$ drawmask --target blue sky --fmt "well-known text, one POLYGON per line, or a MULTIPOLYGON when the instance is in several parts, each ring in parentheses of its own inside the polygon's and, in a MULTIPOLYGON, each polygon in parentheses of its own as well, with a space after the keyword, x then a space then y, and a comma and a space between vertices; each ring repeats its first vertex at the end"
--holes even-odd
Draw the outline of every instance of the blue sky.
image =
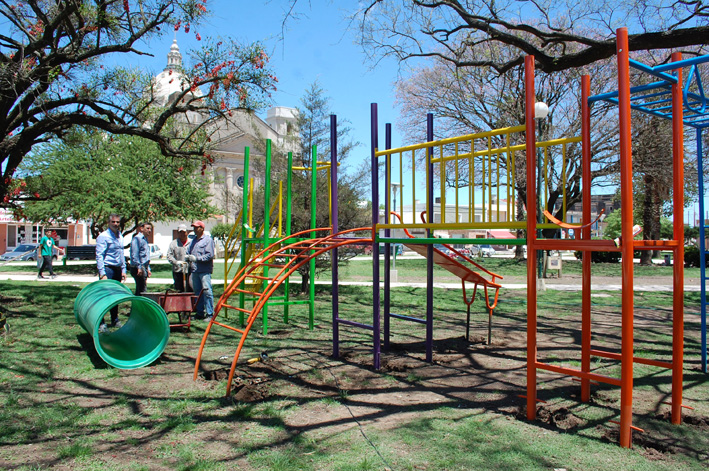
MULTIPOLYGON (((347 30, 348 23, 339 2, 324 0, 302 0, 297 4, 296 17, 289 20, 281 38, 283 19, 291 0, 252 1, 210 0, 208 7, 211 14, 203 25, 186 33, 182 30, 177 33, 177 40, 184 58, 189 49, 198 46, 194 33, 199 32, 203 36, 230 36, 245 43, 259 41, 264 44, 271 57, 271 65, 279 81, 277 91, 273 95, 274 105, 293 107, 300 106, 300 99, 308 87, 316 80, 330 98, 331 111, 338 116, 338 120, 349 119, 353 140, 361 143, 348 163, 352 168, 361 160, 370 158, 370 102, 379 103, 380 142, 383 146, 383 122, 396 122, 398 114, 393 108, 394 85, 398 72, 398 64, 393 61, 383 61, 374 69, 366 61, 360 46, 355 44, 356 34, 347 30)), ((165 65, 173 36, 167 35, 159 40, 152 40, 148 46, 155 58, 143 58, 139 65, 159 73, 165 65)), ((400 145, 394 128, 394 146, 400 145)))

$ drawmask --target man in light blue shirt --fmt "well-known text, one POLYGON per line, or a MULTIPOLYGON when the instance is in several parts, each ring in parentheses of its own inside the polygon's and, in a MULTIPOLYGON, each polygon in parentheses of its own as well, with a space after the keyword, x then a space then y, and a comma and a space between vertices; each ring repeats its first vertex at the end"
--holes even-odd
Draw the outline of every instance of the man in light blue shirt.
POLYGON ((185 260, 190 263, 191 280, 194 292, 197 296, 201 291, 202 293, 195 308, 196 312, 195 318, 209 320, 213 317, 214 308, 213 295, 211 281, 211 275, 213 271, 213 261, 215 254, 215 248, 213 240, 210 236, 205 234, 205 226, 203 221, 195 221, 192 225, 195 235, 186 253, 185 260))
POLYGON ((147 278, 151 276, 150 264, 150 253, 148 240, 145 238, 151 234, 152 227, 150 223, 144 222, 138 226, 136 236, 134 236, 131 242, 130 255, 130 272, 136 283, 135 294, 139 295, 146 292, 147 278))
MULTIPOLYGON (((103 232, 98 236, 96 246, 96 259, 98 272, 100 280, 111 279, 121 282, 125 281, 126 275, 126 264, 124 254, 123 239, 120 229, 120 216, 116 214, 111 214, 108 219, 108 229, 103 232)), ((111 325, 114 327, 120 327, 121 325, 118 319, 118 306, 111 308, 111 325)), ((107 325, 102 321, 99 327, 99 332, 107 332, 107 325)))

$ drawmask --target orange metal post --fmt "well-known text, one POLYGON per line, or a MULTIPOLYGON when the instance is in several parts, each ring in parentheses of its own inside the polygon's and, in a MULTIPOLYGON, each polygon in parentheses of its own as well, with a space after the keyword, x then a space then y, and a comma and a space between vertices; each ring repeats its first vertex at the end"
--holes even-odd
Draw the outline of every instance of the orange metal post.
MULTIPOLYGON (((582 119, 582 219, 585 225, 591 221, 591 159, 590 122, 590 110, 588 102, 590 95, 590 75, 584 75, 581 82, 582 90, 581 101, 582 119)), ((592 332, 591 327, 591 262, 592 252, 584 252, 582 262, 582 303, 581 370, 586 373, 590 373, 592 332)), ((581 400, 587 403, 590 399, 590 381, 586 378, 581 378, 581 400)), ((585 240, 591 240, 591 225, 583 228, 581 236, 585 240)))
MULTIPOLYGON (((673 424, 680 424, 681 416, 683 377, 683 337, 684 333, 683 316, 684 275, 683 271, 684 249, 683 243, 684 239, 683 217, 684 209, 684 191, 683 152, 683 122, 682 69, 680 68, 675 71, 679 82, 672 85, 673 145, 673 207, 674 211, 673 232, 673 238, 678 243, 675 249, 673 269, 673 342, 672 365, 672 415, 671 420, 673 424)), ((675 51, 672 55, 672 62, 680 61, 682 57, 681 53, 675 51)))
POLYGON ((537 205, 536 200, 536 146, 535 109, 534 56, 525 56, 525 63, 526 145, 526 177, 527 199, 526 203, 527 215, 527 246, 528 250, 527 263, 527 357, 527 418, 533 421, 536 417, 536 399, 537 393, 536 386, 537 340, 537 296, 536 285, 537 261, 535 248, 536 236, 537 205))
POLYGON ((618 28, 617 33, 618 94, 620 145, 620 176, 622 223, 621 232, 622 278, 621 351, 621 393, 620 416, 620 445, 627 448, 631 446, 632 406, 633 400, 633 351, 634 347, 633 316, 634 291, 633 280, 633 201, 631 135, 631 116, 628 35, 627 28, 618 28))

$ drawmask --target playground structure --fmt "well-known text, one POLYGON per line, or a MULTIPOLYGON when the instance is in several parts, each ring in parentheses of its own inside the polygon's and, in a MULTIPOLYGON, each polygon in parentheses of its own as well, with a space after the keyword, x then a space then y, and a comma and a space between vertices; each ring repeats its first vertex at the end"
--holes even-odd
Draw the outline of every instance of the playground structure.
MULTIPOLYGON (((537 390, 537 371, 542 370, 578 377, 581 383, 581 401, 589 401, 591 381, 615 385, 621 388, 620 425, 620 445, 630 447, 632 426, 633 363, 670 369, 672 373, 672 423, 679 425, 681 418, 683 367, 683 267, 684 242, 683 219, 675 216, 672 241, 634 240, 632 218, 627 217, 622 221, 621 242, 618 246, 611 240, 591 240, 591 189, 590 105, 602 99, 618 105, 620 132, 620 183, 623 215, 633 214, 633 198, 630 116, 631 108, 673 121, 673 210, 676 215, 683 214, 684 204, 683 181, 683 124, 697 129, 697 152, 701 163, 701 129, 709 124, 705 97, 696 66, 709 61, 707 56, 682 61, 680 54, 674 53, 671 63, 654 68, 628 59, 627 29, 618 29, 618 91, 596 96, 590 96, 590 78, 586 75, 582 81, 582 133, 580 137, 543 142, 536 142, 534 75, 534 57, 528 56, 525 61, 525 91, 526 117, 524 125, 476 134, 434 141, 432 115, 428 117, 428 142, 395 149, 390 147, 390 129, 388 124, 385 150, 377 149, 377 105, 372 105, 372 162, 375 169, 379 158, 386 158, 386 194, 391 195, 391 160, 399 160, 399 181, 403 181, 403 162, 411 157, 413 214, 416 214, 416 151, 425 153, 426 204, 427 221, 434 221, 433 177, 435 165, 442 182, 450 166, 454 166, 455 222, 446 222, 446 193, 442 184, 440 196, 440 222, 393 222, 388 217, 388 198, 385 224, 377 224, 376 229, 385 229, 385 237, 377 237, 374 242, 406 243, 406 239, 391 238, 386 231, 393 229, 425 229, 428 237, 417 239, 417 243, 428 244, 429 274, 427 311, 426 315, 427 359, 431 360, 430 333, 432 322, 432 245, 441 241, 430 236, 433 229, 440 228, 452 229, 485 228, 526 229, 527 239, 504 241, 505 244, 526 244, 530 255, 527 260, 528 311, 527 322, 527 418, 532 420, 536 418, 537 390), (581 369, 562 367, 540 361, 537 355, 537 265, 536 252, 542 250, 570 250, 583 252, 581 360, 581 369), (673 274, 672 361, 659 361, 635 356, 633 349, 633 251, 670 249, 674 256, 673 274), (616 251, 622 254, 622 286, 621 353, 592 349, 591 274, 591 254, 595 251, 616 251), (572 224, 556 218, 538 206, 538 198, 542 196, 547 200, 548 176, 543 170, 539 176, 535 165, 527 165, 525 174, 518 176, 515 153, 524 152, 529 163, 538 157, 544 170, 552 149, 560 147, 561 159, 566 158, 567 146, 579 144, 582 148, 582 224, 572 224), (526 181, 526 222, 501 219, 500 203, 500 188, 506 188, 508 208, 514 208, 514 184, 520 177, 526 181), (474 158, 482 170, 481 180, 483 207, 480 221, 473 221, 475 193, 474 185, 459 185, 459 168, 466 166, 471 173, 475 171, 474 158), (621 365, 621 378, 608 377, 591 372, 591 360, 593 356, 619 360, 621 365), (658 78, 659 82, 630 88, 630 66, 658 78), (575 228, 576 239, 542 239, 540 229, 575 228), (459 210, 458 194, 467 186, 468 214, 459 210), (524 132, 524 144, 514 145, 512 135, 524 132), (686 84, 682 77, 683 67, 693 67, 686 84), (498 198, 493 198, 493 187, 497 192, 498 198), (673 76, 664 72, 675 70, 673 76)), ((704 244, 703 235, 700 239, 702 268, 702 365, 706 370, 706 337, 704 244)), ((489 240, 457 238, 448 243, 489 243, 489 240)), ((566 214, 566 193, 562 197, 561 214, 566 214)), ((389 307, 385 299, 385 319, 389 307)))
MULTIPOLYGON (((271 208, 263 213, 260 224, 254 225, 254 181, 249 175, 250 148, 245 149, 244 175, 249 185, 243 189, 243 209, 238 215, 225 244, 225 255, 224 291, 228 291, 229 281, 229 273, 237 260, 240 260, 239 270, 253 262, 258 263, 256 257, 262 249, 280 240, 288 239, 291 233, 292 207, 292 174, 296 171, 311 172, 310 185, 310 220, 311 228, 315 229, 316 209, 316 192, 317 172, 326 171, 328 176, 328 185, 331 184, 331 167, 329 162, 316 162, 316 169, 294 166, 292 153, 288 153, 288 168, 285 194, 282 181, 278 181, 278 191, 275 201, 271 204, 272 159, 271 142, 267 140, 265 158, 264 193, 264 208, 271 208)), ((289 279, 284 280, 283 296, 270 296, 263 308, 263 334, 268 333, 268 306, 284 305, 283 321, 287 323, 289 319, 289 305, 307 304, 309 313, 308 320, 309 328, 314 328, 314 297, 315 259, 309 261, 309 295, 307 300, 291 300, 289 279)), ((268 271, 271 267, 263 265, 250 278, 243 280, 239 289, 239 303, 238 308, 240 324, 245 326, 245 304, 256 300, 266 287, 264 281, 269 279, 268 271)), ((225 307, 225 317, 228 317, 229 307, 225 307)), ((269 250, 274 251, 278 249, 277 243, 269 250)), ((317 153, 317 149, 313 149, 313 160, 317 153)), ((332 222, 332 211, 330 211, 330 222, 332 222)))
MULTIPOLYGON (((489 244, 522 245, 527 242, 524 238, 506 239, 472 237, 438 238, 433 236, 433 230, 505 229, 514 230, 527 228, 526 221, 509 220, 516 207, 515 183, 523 174, 518 175, 517 158, 527 149, 524 143, 514 143, 525 139, 525 126, 521 125, 433 141, 433 116, 429 114, 427 120, 427 142, 396 148, 391 148, 391 124, 386 124, 385 149, 378 149, 377 104, 372 104, 372 168, 378 168, 382 159, 384 168, 385 220, 375 224, 375 233, 380 234, 375 241, 374 249, 384 242, 384 347, 388 350, 391 333, 391 318, 425 324, 426 361, 431 362, 433 357, 433 325, 435 316, 433 302, 433 266, 437 264, 458 276, 462 282, 464 301, 468 308, 467 320, 479 285, 488 310, 488 340, 491 334, 491 324, 501 285, 497 281, 501 276, 487 270, 455 249, 453 244, 489 244), (424 319, 393 313, 390 301, 390 246, 393 242, 415 247, 415 251, 427 259, 426 313, 424 319), (398 174, 399 182, 404 182, 404 168, 408 165, 411 170, 411 210, 407 222, 404 213, 404 198, 399 198, 399 207, 391 210, 392 178, 398 174), (439 185, 439 195, 434 194, 434 176, 437 172, 440 181, 445 181, 450 166, 454 176, 452 213, 448 211, 445 185, 439 185), (435 248, 439 243, 468 264, 464 265, 435 248), (416 195, 417 186, 425 186, 425 203, 417 203, 416 195), (414 244, 410 230, 425 231, 426 237, 416 238, 414 244), (466 297, 466 281, 473 284, 473 297, 466 297), (402 231, 406 238, 393 237, 390 232, 395 229, 402 231), (475 208, 477 200, 481 201, 481 212, 477 216, 475 208), (464 182, 459 178, 465 169, 469 178, 464 182), (423 160, 422 169, 416 167, 418 160, 423 160), (463 199, 469 201, 466 208, 460 204, 463 199), (415 222, 421 209, 421 222, 415 222), (489 288, 495 290, 491 301, 489 288), (476 194, 476 184, 480 190, 480 195, 476 194), (440 209, 437 215, 435 209, 436 203, 440 209)), ((544 153, 545 169, 553 151, 560 154, 562 161, 566 161, 569 148, 580 143, 580 136, 535 143, 544 153)), ((373 209, 379 205, 378 192, 379 174, 372 175, 373 185, 373 209)), ((374 286, 378 286, 379 258, 377 253, 373 258, 374 286)), ((375 288, 374 317, 379 315, 379 293, 375 288)), ((539 229, 556 229, 558 225, 547 222, 538 224, 539 229)), ((550 183, 547 176, 542 177, 545 201, 550 183)), ((562 209, 566 213, 566 188, 562 193, 562 209)), ((469 333, 469 322, 466 322, 466 338, 469 333)), ((375 368, 380 366, 375 356, 375 368)), ((379 219, 373 212, 373 221, 379 219)))
MULTIPOLYGON (((308 324, 310 329, 314 329, 315 257, 330 251, 333 285, 332 301, 333 309, 333 325, 347 324, 359 327, 364 325, 339 318, 337 307, 338 303, 337 281, 338 273, 337 266, 338 248, 345 245, 371 244, 371 237, 352 237, 352 233, 363 232, 371 233, 371 227, 352 229, 338 233, 337 206, 337 172, 336 117, 331 115, 331 162, 317 162, 317 148, 312 149, 313 167, 294 167, 292 153, 288 153, 287 189, 285 194, 286 222, 282 224, 283 191, 279 191, 279 200, 270 206, 271 143, 267 140, 264 190, 265 194, 264 208, 270 207, 272 211, 265 211, 261 229, 253 229, 252 216, 253 188, 244 193, 244 208, 250 209, 242 211, 241 230, 241 262, 239 270, 230 283, 225 286, 225 290, 215 307, 215 312, 204 334, 195 366, 194 377, 196 379, 206 342, 213 326, 217 325, 241 334, 241 338, 232 363, 226 395, 230 393, 231 383, 240 353, 247 336, 259 314, 263 316, 264 335, 267 333, 267 309, 269 305, 280 304, 284 306, 284 322, 289 322, 288 306, 295 304, 308 304, 309 311, 308 324), (308 171, 311 177, 310 214, 311 229, 291 234, 291 176, 293 171, 308 171), (316 189, 317 173, 322 170, 327 170, 330 208, 330 228, 316 228, 316 189), (305 264, 309 264, 309 296, 307 300, 291 300, 289 294, 289 277, 305 264), (239 312, 239 327, 233 326, 217 319, 222 309, 226 312, 232 310, 239 312), (279 209, 277 232, 270 222, 271 214, 276 205, 279 209), (275 297, 275 291, 284 285, 284 296, 275 297), (228 299, 238 294, 238 305, 230 304, 228 299), (246 307, 247 302, 251 302, 251 308, 246 307)), ((245 151, 245 179, 248 179, 249 147, 245 151)), ((333 328, 334 350, 338 343, 338 330, 333 328)))
MULTIPOLYGON (((263 318, 264 334, 267 333, 267 309, 269 305, 284 304, 284 323, 289 321, 287 305, 306 302, 309 306, 309 329, 314 328, 314 258, 329 251, 332 268, 333 357, 339 357, 339 327, 343 325, 373 331, 374 364, 378 370, 381 352, 379 311, 375 311, 371 325, 340 318, 339 314, 338 267, 338 248, 348 245, 372 245, 372 237, 351 237, 358 232, 372 233, 372 227, 367 227, 338 231, 337 182, 337 131, 336 116, 331 116, 331 151, 330 162, 316 162, 317 149, 313 147, 312 158, 316 168, 293 167, 292 153, 288 154, 288 180, 286 194, 286 227, 281 226, 282 190, 278 202, 270 206, 271 148, 270 141, 266 146, 265 198, 264 207, 272 209, 264 212, 264 220, 258 229, 253 229, 253 185, 249 185, 248 194, 244 188, 244 201, 241 220, 232 229, 227 247, 233 247, 240 243, 241 262, 239 270, 230 283, 226 283, 224 293, 215 306, 215 313, 206 329, 198 353, 194 373, 196 379, 207 339, 214 324, 242 334, 231 365, 226 394, 230 393, 232 380, 240 354, 247 336, 259 314, 263 318), (293 171, 309 171, 311 176, 311 229, 290 235, 291 207, 291 175, 293 171), (316 179, 318 170, 328 170, 328 182, 330 226, 325 228, 315 228, 316 204, 316 179), (310 265, 309 299, 304 301, 290 301, 288 293, 289 276, 306 264, 310 265), (217 320, 222 309, 225 314, 230 310, 239 312, 239 328, 226 323, 227 315, 223 320, 217 320), (268 221, 275 207, 279 208, 278 229, 268 221), (273 295, 280 286, 285 286, 283 295, 277 298, 273 295), (228 300, 236 294, 239 298, 238 306, 228 300), (241 224, 241 238, 233 237, 241 224), (251 308, 246 307, 247 302, 251 302, 251 308)), ((468 309, 468 328, 465 335, 469 335, 470 307, 476 296, 478 284, 482 284, 489 313, 488 334, 489 339, 492 314, 497 302, 500 286, 496 281, 500 276, 486 270, 465 256, 465 260, 491 277, 490 281, 437 249, 431 256, 431 260, 461 278, 463 285, 463 299, 468 309), (465 282, 474 283, 473 295, 468 299, 465 282), (492 305, 488 296, 488 288, 494 289, 492 305)), ((387 327, 389 317, 418 321, 408 316, 392 314, 384 319, 387 327)), ((245 179, 248 178, 249 148, 245 152, 245 179)), ((408 246, 421 251, 421 246, 409 241, 408 246)), ((378 250, 373 248, 372 255, 378 264, 378 250)), ((388 282, 385 286, 385 296, 388 300, 390 286, 388 282)), ((388 329, 384 346, 388 349, 388 329)), ((227 257, 226 266, 232 265, 227 257)))
MULTIPOLYGON (((225 259, 224 290, 226 291, 229 283, 228 276, 236 260, 240 260, 239 269, 251 262, 257 253, 264 247, 269 246, 271 241, 280 239, 284 235, 290 233, 291 204, 286 204, 286 222, 283 221, 283 186, 281 181, 278 182, 278 193, 275 201, 271 206, 271 142, 267 141, 264 205, 263 222, 254 229, 253 209, 254 197, 254 179, 249 177, 249 165, 250 155, 249 148, 245 149, 244 172, 244 178, 249 184, 243 188, 242 210, 238 215, 225 245, 225 259)), ((241 325, 245 324, 243 310, 246 302, 253 299, 263 288, 262 278, 254 278, 249 281, 248 287, 245 280, 240 286, 239 303, 239 318, 241 325)), ((286 320, 288 316, 289 296, 289 284, 286 280, 285 295, 280 297, 274 297, 269 304, 284 304, 286 320)), ((268 328, 267 305, 263 309, 264 321, 263 328, 265 334, 268 328)), ((268 267, 263 267, 259 275, 267 276, 268 267)), ((290 180, 289 178, 287 194, 290 201, 290 180)), ((228 310, 225 310, 225 318, 228 317, 228 310)))
MULTIPOLYGON (((379 149, 377 104, 371 106, 372 128, 372 227, 338 232, 337 190, 336 121, 331 134, 331 226, 271 239, 265 231, 261 249, 248 261, 243 258, 241 268, 217 304, 215 314, 204 334, 194 371, 195 380, 209 331, 216 324, 242 334, 231 367, 227 388, 228 395, 238 359, 253 322, 266 307, 270 296, 300 267, 318 255, 332 250, 333 357, 339 357, 339 327, 345 325, 373 331, 374 368, 379 368, 381 352, 380 243, 384 245, 384 349, 388 349, 391 318, 425 323, 426 361, 432 361, 433 327, 433 263, 450 266, 463 282, 475 282, 473 298, 481 284, 490 318, 496 305, 500 287, 497 276, 476 264, 491 280, 469 268, 451 263, 452 258, 433 247, 442 240, 433 237, 434 229, 463 230, 472 228, 526 230, 527 238, 493 240, 506 245, 527 245, 527 379, 526 392, 527 418, 534 421, 537 411, 537 372, 541 370, 579 378, 582 402, 589 401, 592 381, 620 387, 620 446, 630 447, 633 427, 632 419, 634 363, 668 369, 672 371, 671 423, 681 423, 683 372, 683 220, 675 217, 671 241, 634 240, 632 217, 623 219, 620 243, 591 239, 591 104, 603 100, 618 104, 620 137, 620 182, 623 214, 633 214, 633 198, 630 108, 673 120, 673 213, 683 214, 683 124, 698 129, 698 154, 701 163, 701 129, 708 124, 704 94, 689 91, 689 82, 683 91, 682 68, 708 62, 709 56, 682 61, 676 53, 669 64, 653 68, 628 59, 627 30, 618 29, 618 91, 591 97, 589 76, 582 77, 582 136, 537 142, 535 122, 534 57, 525 58, 525 124, 443 140, 433 140, 433 116, 427 116, 427 142, 399 148, 391 148, 391 125, 386 125, 385 149, 379 149), (537 252, 551 250, 582 251, 581 368, 558 367, 537 358, 537 252), (633 251, 667 249, 674 254, 673 278, 672 361, 661 361, 635 356, 634 343, 633 251), (621 353, 592 348, 591 253, 597 251, 622 253, 621 353), (338 317, 337 249, 345 245, 372 243, 373 271, 373 323, 365 325, 338 317), (390 264, 392 243, 406 243, 427 258, 427 299, 425 320, 390 312, 390 264), (552 154, 566 160, 571 146, 580 146, 582 173, 582 225, 566 221, 566 187, 562 189, 560 208, 542 208, 537 205, 542 194, 546 202, 550 186, 545 169, 552 154), (392 162, 398 159, 399 182, 403 181, 404 160, 411 162, 413 216, 418 210, 415 195, 417 181, 425 186, 424 221, 407 221, 402 208, 391 207, 392 181, 392 162), (440 185, 440 203, 434 201, 434 176, 437 172, 441 182, 451 166, 455 175, 453 221, 447 220, 445 185, 440 185), (253 300, 252 309, 228 304, 229 296, 250 294, 242 288, 247 279, 263 280, 265 286, 253 300), (620 361, 620 378, 605 376, 591 371, 591 358, 595 356, 620 361), (659 78, 660 82, 631 88, 629 66, 659 78), (245 321, 239 329, 216 320, 221 309, 239 310, 245 321), (511 218, 517 207, 515 187, 522 180, 526 188, 525 217, 511 218), (574 239, 554 239, 541 237, 541 229, 575 229, 574 239), (380 158, 385 161, 383 222, 379 210, 380 158), (470 183, 462 184, 458 172, 465 166, 471 172, 480 167, 478 178, 469 174, 470 183), (536 165, 517 165, 520 154, 529 162, 540 159, 542 172, 537 173, 536 165), (467 191, 468 210, 459 208, 459 191, 467 191), (475 203, 479 193, 483 202, 480 220, 476 220, 475 203), (348 238, 350 232, 371 231, 371 238, 348 238), (417 160, 423 154, 425 176, 417 176, 417 160), (412 241, 410 229, 425 231, 426 236, 412 241), (392 229, 404 230, 407 238, 391 237, 392 229), (440 204, 440 219, 435 220, 435 204, 440 204), (489 297, 488 288, 496 290, 492 303, 489 297), (548 209, 558 211, 563 217, 554 217, 548 209), (391 220, 393 214, 401 214, 399 222, 391 220)), ((706 367, 705 276, 703 237, 702 239, 702 364, 706 367)), ((490 239, 460 237, 447 242, 474 244, 491 243, 490 239)))

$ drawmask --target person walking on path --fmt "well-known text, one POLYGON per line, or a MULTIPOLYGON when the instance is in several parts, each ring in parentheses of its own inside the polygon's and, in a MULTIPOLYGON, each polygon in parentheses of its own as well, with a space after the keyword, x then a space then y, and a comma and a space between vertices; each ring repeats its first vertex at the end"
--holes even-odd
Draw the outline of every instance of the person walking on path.
POLYGON ((200 292, 202 293, 196 306, 196 319, 211 319, 214 309, 213 295, 211 281, 211 275, 213 271, 213 261, 215 253, 215 248, 213 240, 210 236, 205 234, 205 226, 203 221, 195 221, 192 225, 195 235, 187 251, 186 259, 190 264, 190 269, 194 293, 199 296, 200 292))
POLYGON ((130 255, 130 272, 136 283, 135 294, 140 295, 146 291, 147 283, 147 278, 151 276, 150 263, 150 253, 149 244, 146 237, 149 236, 152 228, 150 223, 143 222, 138 227, 136 236, 134 236, 131 242, 130 255))
MULTIPOLYGON (((110 214, 108 221, 108 229, 103 232, 98 236, 96 246, 96 258, 98 273, 101 280, 109 279, 124 282, 126 278, 126 263, 124 253, 124 244, 122 235, 120 231, 120 216, 116 214, 110 214)), ((122 325, 118 319, 118 307, 114 306, 110 311, 111 321, 111 326, 118 328, 122 325)), ((107 332, 107 325, 102 321, 99 327, 99 332, 107 332)))
POLYGON ((192 290, 189 278, 189 265, 185 260, 188 243, 187 229, 186 225, 182 224, 178 226, 177 234, 177 238, 170 243, 167 253, 167 260, 171 263, 173 270, 173 274, 174 288, 179 292, 187 292, 192 290))
POLYGON ((56 276, 53 271, 52 261, 55 242, 51 235, 51 229, 45 229, 45 234, 40 241, 38 248, 38 255, 41 256, 41 264, 39 269, 38 278, 44 279, 43 273, 47 268, 51 278, 55 278, 56 276))

